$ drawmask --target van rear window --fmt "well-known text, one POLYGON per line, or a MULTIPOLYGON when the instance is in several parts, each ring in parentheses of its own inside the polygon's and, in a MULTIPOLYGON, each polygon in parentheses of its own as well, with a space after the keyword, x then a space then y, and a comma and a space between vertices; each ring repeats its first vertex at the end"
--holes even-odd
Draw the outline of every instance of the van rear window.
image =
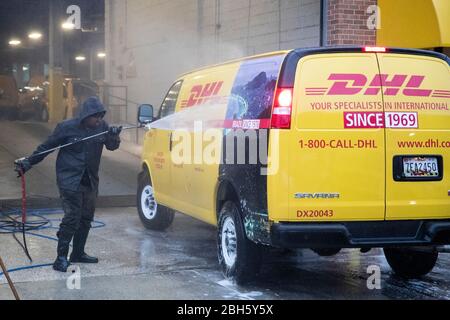
POLYGON ((262 128, 269 128, 270 122, 271 110, 280 69, 286 55, 273 56, 273 57, 250 60, 242 63, 237 75, 231 91, 226 114, 225 123, 225 128, 259 129, 262 128))

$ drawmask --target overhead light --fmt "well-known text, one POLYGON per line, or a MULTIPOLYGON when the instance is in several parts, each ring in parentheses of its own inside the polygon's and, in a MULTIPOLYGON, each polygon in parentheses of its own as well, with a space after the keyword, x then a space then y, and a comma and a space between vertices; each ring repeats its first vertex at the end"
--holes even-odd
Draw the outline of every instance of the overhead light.
POLYGON ((79 55, 81 56, 76 56, 75 59, 77 61, 85 61, 86 59, 86 57, 84 56, 79 55))
POLYGON ((28 67, 24 66, 23 66, 22 70, 24 71, 28 71, 30 69, 28 67))
POLYGON ((66 30, 71 30, 75 29, 76 25, 75 27, 75 24, 68 22, 66 22, 62 24, 62 28, 66 30))
POLYGON ((106 53, 102 52, 99 52, 97 55, 98 58, 105 58, 106 57, 106 53))
POLYGON ((17 46, 21 44, 21 41, 17 39, 13 39, 9 41, 9 45, 13 46, 17 46))
POLYGON ((42 38, 42 34, 39 32, 32 32, 27 36, 31 39, 34 40, 38 40, 42 38))

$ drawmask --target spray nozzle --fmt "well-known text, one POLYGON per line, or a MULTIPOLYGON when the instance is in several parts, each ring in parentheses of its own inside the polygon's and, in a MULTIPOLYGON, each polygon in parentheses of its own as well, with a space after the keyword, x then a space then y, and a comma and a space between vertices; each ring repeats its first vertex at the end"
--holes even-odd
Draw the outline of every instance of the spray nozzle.
POLYGON ((23 158, 16 159, 14 162, 15 165, 20 165, 20 163, 21 163, 28 158, 24 157, 21 157, 23 158))

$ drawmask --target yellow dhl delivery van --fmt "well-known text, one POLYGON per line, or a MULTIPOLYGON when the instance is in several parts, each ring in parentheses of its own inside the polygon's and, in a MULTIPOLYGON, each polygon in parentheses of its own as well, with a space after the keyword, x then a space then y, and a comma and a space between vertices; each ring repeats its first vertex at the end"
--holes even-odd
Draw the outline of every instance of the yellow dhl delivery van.
POLYGON ((149 123, 144 144, 137 199, 139 215, 144 225, 150 229, 165 230, 172 222, 176 210, 218 227, 217 244, 219 261, 226 276, 231 277, 242 283, 258 272, 263 245, 285 248, 310 248, 320 255, 334 255, 342 248, 361 248, 362 253, 376 247, 383 248, 387 261, 396 274, 406 277, 419 277, 431 271, 438 257, 438 246, 450 243, 450 60, 446 55, 428 51, 382 48, 345 48, 302 49, 264 54, 206 68, 183 75, 171 87, 155 120, 152 105, 141 105, 139 112, 139 122, 149 123), (207 161, 198 157, 209 148, 210 154, 219 153, 219 161, 207 161), (203 122, 192 125, 185 123, 190 117, 203 122), (258 154, 257 161, 250 161, 254 153, 258 154))

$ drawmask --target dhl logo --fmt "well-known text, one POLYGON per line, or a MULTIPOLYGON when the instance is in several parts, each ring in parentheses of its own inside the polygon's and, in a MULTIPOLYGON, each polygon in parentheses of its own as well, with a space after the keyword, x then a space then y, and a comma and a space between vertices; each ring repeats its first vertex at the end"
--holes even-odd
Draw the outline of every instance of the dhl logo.
POLYGON ((217 81, 219 82, 214 82, 203 85, 195 85, 191 90, 189 99, 181 101, 181 108, 185 108, 203 104, 210 102, 217 99, 222 97, 218 96, 218 95, 223 85, 224 81, 217 81))
POLYGON ((306 95, 355 95, 363 92, 364 95, 377 95, 384 89, 383 94, 387 96, 396 96, 401 92, 404 96, 425 97, 450 98, 450 90, 438 90, 424 89, 420 88, 426 76, 418 75, 386 75, 388 74, 375 75, 369 83, 365 74, 336 74, 329 75, 328 80, 335 81, 330 88, 324 87, 306 88, 306 95))

